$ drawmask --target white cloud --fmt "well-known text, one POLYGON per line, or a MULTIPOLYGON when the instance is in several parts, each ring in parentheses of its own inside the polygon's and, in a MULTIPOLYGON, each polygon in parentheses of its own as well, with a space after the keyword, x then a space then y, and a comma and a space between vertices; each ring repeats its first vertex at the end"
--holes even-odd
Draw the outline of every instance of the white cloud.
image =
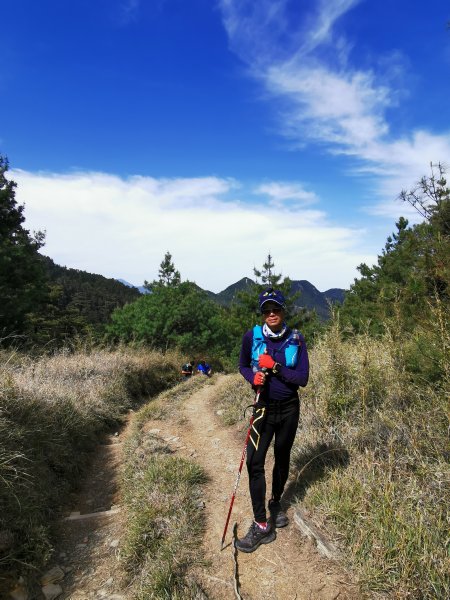
POLYGON ((380 205, 371 208, 374 213, 385 215, 389 200, 396 197, 401 188, 411 188, 430 162, 450 162, 450 129, 437 134, 423 129, 395 138, 391 132, 386 110, 395 108, 406 94, 399 86, 405 79, 401 67, 401 56, 395 48, 388 56, 379 58, 371 70, 355 69, 349 63, 349 51, 351 44, 341 35, 335 35, 336 23, 345 13, 358 4, 359 0, 322 0, 307 12, 304 6, 296 6, 295 13, 299 21, 292 26, 293 9, 288 20, 289 1, 285 0, 256 2, 252 0, 222 0, 220 4, 231 48, 247 64, 250 74, 261 82, 272 99, 277 101, 277 111, 280 116, 280 133, 292 141, 294 147, 303 147, 308 142, 321 143, 329 153, 349 155, 356 163, 353 173, 370 173, 373 177, 375 191, 380 198, 380 205))
POLYGON ((267 69, 265 81, 269 90, 289 101, 289 105, 285 110, 284 133, 292 137, 307 136, 311 139, 334 144, 334 151, 345 151, 360 155, 366 146, 382 134, 387 133, 388 127, 382 115, 382 108, 390 104, 389 93, 386 88, 374 88, 373 77, 370 73, 352 72, 337 75, 322 67, 303 67, 291 64, 275 67, 267 69))
MULTIPOLYGON (((217 292, 245 276, 252 276, 254 266, 261 266, 270 250, 275 259, 277 269, 294 279, 308 279, 320 289, 348 286, 356 275, 356 266, 361 262, 373 262, 375 257, 367 249, 367 232, 352 227, 338 227, 329 222, 323 212, 283 201, 277 207, 269 202, 244 202, 240 198, 248 199, 237 181, 212 177, 185 179, 159 179, 139 176, 126 179, 103 173, 74 173, 70 174, 34 173, 16 170, 11 172, 11 178, 17 182, 17 201, 25 204, 26 227, 32 230, 45 229, 47 233, 45 252, 59 264, 126 280, 136 284, 155 278, 164 253, 169 249, 183 277, 197 282, 200 286, 217 292)), ((272 197, 300 198, 304 192, 299 184, 270 182, 257 187, 271 193, 272 197)))
POLYGON ((273 182, 275 181, 262 184, 254 189, 254 194, 261 194, 269 196, 272 206, 279 207, 284 204, 288 205, 291 210, 294 208, 301 208, 306 205, 314 203, 319 200, 315 193, 304 189, 303 185, 296 182, 273 182))
POLYGON ((300 48, 299 54, 304 55, 310 53, 319 46, 330 41, 332 37, 333 26, 337 20, 354 6, 360 3, 362 0, 320 0, 317 7, 317 11, 308 21, 302 33, 304 42, 300 48))

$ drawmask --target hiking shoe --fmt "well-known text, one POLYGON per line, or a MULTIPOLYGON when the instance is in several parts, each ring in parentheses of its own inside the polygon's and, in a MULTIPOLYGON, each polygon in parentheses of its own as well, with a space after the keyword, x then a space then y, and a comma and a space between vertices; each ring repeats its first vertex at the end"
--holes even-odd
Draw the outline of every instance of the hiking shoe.
POLYGON ((281 503, 279 501, 269 500, 268 506, 272 521, 273 525, 277 528, 281 528, 287 526, 289 522, 289 520, 287 516, 281 507, 281 503))
POLYGON ((266 544, 272 542, 276 537, 276 533, 274 528, 269 521, 265 530, 261 529, 256 522, 253 522, 249 529, 249 530, 245 537, 235 540, 235 546, 240 552, 250 553, 254 551, 262 544, 266 544))

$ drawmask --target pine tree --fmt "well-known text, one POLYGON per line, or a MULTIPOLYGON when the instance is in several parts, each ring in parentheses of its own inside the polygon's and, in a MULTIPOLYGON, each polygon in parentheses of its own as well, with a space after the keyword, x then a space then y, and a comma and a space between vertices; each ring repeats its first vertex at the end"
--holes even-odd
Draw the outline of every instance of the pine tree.
POLYGON ((407 220, 401 216, 396 225, 398 230, 387 238, 387 242, 376 264, 371 267, 363 264, 358 267, 361 277, 355 281, 347 295, 341 311, 341 319, 344 324, 350 324, 355 331, 367 330, 374 334, 380 334, 389 327, 398 331, 413 331, 419 323, 424 323, 428 318, 430 310, 437 301, 448 305, 450 290, 450 191, 446 183, 443 167, 439 163, 437 176, 432 165, 431 176, 422 178, 410 192, 402 191, 400 198, 414 207, 424 219, 422 223, 409 227, 407 220))
POLYGON ((273 258, 269 252, 266 262, 263 265, 261 270, 257 270, 255 266, 253 270, 257 281, 260 280, 260 285, 269 288, 278 289, 282 275, 274 273, 273 270, 275 266, 273 258))
POLYGON ((144 286, 147 290, 152 291, 152 289, 158 286, 169 287, 176 287, 180 285, 181 281, 180 272, 175 269, 175 265, 172 261, 172 256, 169 251, 167 251, 162 262, 160 263, 160 267, 158 273, 159 277, 157 281, 156 280, 150 283, 147 281, 144 282, 144 286))
POLYGON ((260 318, 259 314, 258 297, 261 292, 267 289, 271 288, 280 290, 285 297, 287 304, 287 318, 294 326, 298 326, 298 320, 295 318, 299 311, 295 307, 295 303, 298 297, 298 293, 292 293, 292 283, 289 277, 283 277, 281 273, 276 273, 273 257, 269 252, 266 260, 263 264, 261 269, 254 268, 253 270, 256 281, 255 285, 244 291, 238 292, 235 301, 232 306, 232 315, 236 323, 237 328, 244 326, 250 327, 255 324, 255 320, 260 318))
POLYGON ((0 154, 0 296, 1 300, 0 311, 0 337, 5 337, 12 334, 21 334, 25 332, 27 324, 27 315, 37 310, 45 298, 47 291, 43 265, 37 250, 44 244, 44 235, 41 231, 31 235, 29 231, 23 227, 24 220, 24 205, 18 205, 15 196, 16 183, 5 176, 9 166, 8 160, 0 154))

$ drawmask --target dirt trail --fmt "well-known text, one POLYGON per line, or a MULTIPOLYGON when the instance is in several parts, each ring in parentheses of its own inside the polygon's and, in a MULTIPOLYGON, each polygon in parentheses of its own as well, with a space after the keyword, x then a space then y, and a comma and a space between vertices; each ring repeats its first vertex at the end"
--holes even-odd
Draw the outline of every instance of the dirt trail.
MULTIPOLYGON (((247 475, 244 468, 228 531, 225 549, 221 551, 220 544, 231 495, 235 480, 243 445, 242 433, 237 435, 235 428, 223 428, 216 415, 215 397, 218 387, 226 382, 226 376, 220 376, 215 386, 206 386, 189 398, 184 404, 184 418, 176 422, 156 421, 148 424, 148 428, 159 428, 161 436, 167 439, 178 438, 173 449, 190 456, 194 452, 195 460, 203 466, 210 479, 206 487, 204 496, 207 526, 204 544, 205 552, 210 567, 196 574, 210 599, 232 599, 236 597, 233 587, 234 571, 233 549, 231 545, 233 523, 238 522, 238 536, 244 535, 252 521, 247 475)), ((292 509, 288 509, 291 525, 277 531, 277 538, 273 543, 261 546, 252 554, 237 554, 238 570, 242 597, 246 600, 258 599, 277 600, 355 600, 361 597, 355 586, 350 583, 344 571, 331 561, 323 559, 308 540, 302 537, 292 521, 292 509)), ((271 471, 269 459, 267 472, 269 478, 271 471)))
MULTIPOLYGON (((66 518, 58 524, 57 531, 58 544, 50 568, 59 566, 65 574, 64 579, 56 582, 63 590, 61 594, 57 596, 58 600, 91 600, 95 599, 114 600, 127 600, 127 593, 122 588, 122 579, 120 575, 118 557, 123 527, 119 493, 119 473, 122 462, 122 441, 127 436, 128 423, 119 431, 106 436, 102 444, 98 446, 89 468, 89 472, 78 493, 72 496, 66 518)), ((45 597, 36 594, 36 598, 45 597)))
MULTIPOLYGON (((173 450, 198 462, 208 474, 209 482, 205 487, 204 504, 207 525, 204 544, 207 566, 194 574, 210 600, 234 599, 234 551, 231 544, 233 523, 238 522, 238 536, 244 535, 251 522, 251 511, 247 475, 244 467, 230 523, 224 550, 220 546, 224 524, 242 450, 243 436, 234 427, 226 428, 222 426, 216 413, 215 399, 218 388, 226 382, 226 376, 219 376, 215 385, 208 385, 193 394, 183 404, 180 415, 172 421, 151 421, 146 424, 146 431, 157 430, 173 450)), ((60 528, 60 542, 51 567, 58 563, 66 573, 64 580, 59 582, 63 589, 60 599, 75 600, 126 600, 131 596, 121 586, 119 564, 117 559, 123 527, 119 503, 117 478, 121 460, 121 442, 128 432, 126 427, 120 434, 108 436, 94 458, 90 473, 79 495, 73 499, 72 515, 106 512, 105 515, 64 521, 60 528)), ((292 507, 287 511, 292 520, 288 527, 278 530, 276 539, 272 544, 263 545, 252 554, 238 553, 237 560, 240 592, 244 600, 356 600, 362 597, 343 570, 336 564, 321 557, 311 542, 301 536, 292 519, 292 507)), ((267 473, 269 479, 271 470, 269 458, 267 473)))

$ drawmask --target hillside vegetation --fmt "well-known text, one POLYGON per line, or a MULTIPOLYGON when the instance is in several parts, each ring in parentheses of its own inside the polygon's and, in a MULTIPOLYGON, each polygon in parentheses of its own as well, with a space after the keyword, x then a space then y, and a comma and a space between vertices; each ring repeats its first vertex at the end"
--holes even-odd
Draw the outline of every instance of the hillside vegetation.
POLYGON ((94 336, 99 340, 104 332, 104 326, 109 322, 111 314, 114 310, 136 300, 141 295, 137 289, 126 286, 114 279, 76 269, 63 267, 55 264, 49 257, 41 256, 44 265, 48 283, 49 299, 42 322, 39 328, 40 343, 47 343, 53 340, 60 342, 81 334, 94 336))
MULTIPOLYGON (((363 333, 347 340, 336 320, 332 327, 320 340, 310 354, 312 368, 310 382, 302 395, 301 424, 292 453, 291 478, 286 494, 301 506, 308 507, 325 530, 339 540, 347 565, 359 578, 362 590, 387 594, 389 598, 444 599, 450 596, 450 583, 448 575, 448 499, 450 495, 450 470, 448 464, 448 380, 437 386, 415 384, 405 367, 403 343, 395 342, 389 334, 376 340, 363 333)), ((242 417, 244 408, 253 402, 249 387, 239 374, 217 399, 225 424, 241 421, 244 430, 248 423, 242 417)))
POLYGON ((305 400, 305 433, 300 436, 294 463, 300 475, 299 481, 307 504, 326 518, 346 546, 352 567, 356 568, 366 589, 390 593, 397 598, 447 598, 450 593, 447 565, 449 476, 448 457, 448 404, 449 380, 444 380, 441 385, 418 385, 408 373, 404 350, 409 341, 395 342, 389 333, 377 340, 362 334, 351 340, 344 340, 337 322, 314 349, 312 379, 305 400))
POLYGON ((155 394, 178 381, 180 358, 177 354, 162 354, 149 351, 128 349, 110 352, 97 350, 68 354, 63 352, 50 357, 35 359, 4 352, 1 356, 0 379, 0 537, 0 569, 4 573, 26 568, 40 568, 51 554, 52 545, 49 527, 55 513, 80 475, 90 453, 107 427, 118 424, 126 411, 137 405, 142 397, 155 394))

